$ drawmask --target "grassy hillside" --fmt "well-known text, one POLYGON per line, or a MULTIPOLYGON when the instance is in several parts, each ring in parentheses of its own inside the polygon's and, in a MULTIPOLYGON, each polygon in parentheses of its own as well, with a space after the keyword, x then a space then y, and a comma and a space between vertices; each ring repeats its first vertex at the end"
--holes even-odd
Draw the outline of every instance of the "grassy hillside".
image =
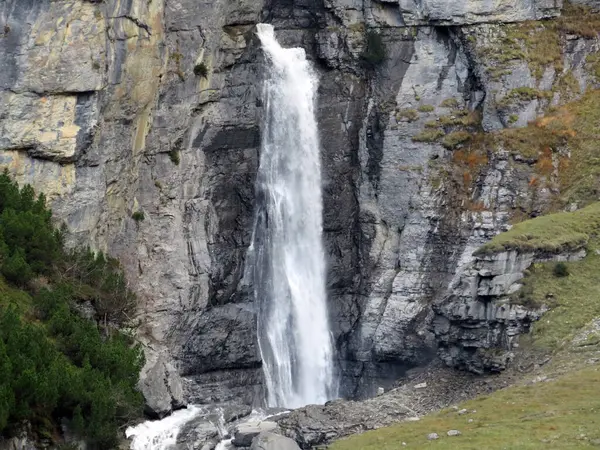
POLYGON ((51 212, 46 208, 44 196, 36 197, 30 186, 19 188, 5 173, 0 176, 0 433, 5 437, 19 434, 25 423, 29 424, 37 440, 47 445, 60 440, 61 423, 66 423, 73 433, 85 438, 91 449, 109 449, 117 447, 119 428, 142 413, 143 400, 136 388, 139 371, 143 362, 141 350, 133 346, 127 337, 98 323, 119 323, 133 307, 134 297, 127 289, 124 277, 115 261, 87 251, 67 252, 62 248, 62 235, 51 224, 51 212), (96 320, 83 319, 78 312, 84 303, 94 307, 96 320))
POLYGON ((458 407, 469 410, 467 414, 460 414, 454 409, 446 410, 423 418, 417 422, 406 423, 370 432, 337 442, 331 446, 332 450, 397 450, 403 448, 402 442, 407 443, 406 448, 437 448, 450 450, 509 449, 519 450, 548 448, 563 449, 590 447, 600 445, 600 367, 594 366, 571 373, 553 381, 513 387, 463 404, 458 407), (447 436, 448 430, 460 430, 461 436, 447 436), (437 433, 440 439, 429 441, 426 437, 431 433, 437 433))

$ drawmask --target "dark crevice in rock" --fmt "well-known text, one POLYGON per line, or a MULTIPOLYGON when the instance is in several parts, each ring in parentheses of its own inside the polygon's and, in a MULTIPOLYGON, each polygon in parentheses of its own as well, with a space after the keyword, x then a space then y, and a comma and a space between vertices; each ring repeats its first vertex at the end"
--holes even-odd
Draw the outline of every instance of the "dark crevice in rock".
POLYGON ((129 15, 121 15, 119 16, 109 17, 109 19, 126 19, 132 22, 137 26, 145 31, 150 36, 152 35, 151 28, 146 24, 142 22, 137 18, 129 15))

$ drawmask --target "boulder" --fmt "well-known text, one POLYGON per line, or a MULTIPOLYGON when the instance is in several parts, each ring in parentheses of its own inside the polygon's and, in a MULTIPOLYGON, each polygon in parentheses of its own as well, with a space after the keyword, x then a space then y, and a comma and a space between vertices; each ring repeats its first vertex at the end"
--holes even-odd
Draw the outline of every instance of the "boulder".
POLYGON ((277 423, 269 421, 262 421, 258 422, 245 422, 235 427, 234 433, 234 437, 232 444, 237 447, 249 447, 255 437, 264 432, 270 432, 277 429, 277 423))
POLYGON ((268 432, 262 432, 252 440, 250 450, 300 450, 300 448, 295 441, 289 438, 276 434, 268 432))
POLYGON ((140 374, 139 387, 145 398, 147 414, 159 418, 165 417, 174 410, 184 406, 182 383, 181 379, 172 363, 164 352, 156 352, 147 347, 145 353, 146 359, 146 363, 140 374))

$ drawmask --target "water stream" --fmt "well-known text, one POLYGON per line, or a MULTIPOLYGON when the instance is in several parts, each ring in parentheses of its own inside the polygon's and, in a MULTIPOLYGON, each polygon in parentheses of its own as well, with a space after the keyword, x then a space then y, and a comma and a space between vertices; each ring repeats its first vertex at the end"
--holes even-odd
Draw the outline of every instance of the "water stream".
POLYGON ((126 429, 126 437, 132 439, 130 450, 168 450, 175 445, 177 436, 182 426, 199 415, 202 411, 200 407, 190 406, 186 409, 180 410, 161 420, 151 421, 147 421, 136 426, 126 429))

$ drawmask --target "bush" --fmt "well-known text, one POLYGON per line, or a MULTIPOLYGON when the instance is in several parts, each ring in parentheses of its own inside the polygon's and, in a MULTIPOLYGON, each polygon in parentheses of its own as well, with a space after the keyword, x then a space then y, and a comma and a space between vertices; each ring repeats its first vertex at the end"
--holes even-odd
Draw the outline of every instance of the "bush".
POLYGON ((5 171, 0 177, 0 271, 6 280, 21 288, 11 288, 0 275, 0 434, 9 436, 26 421, 32 424, 33 430, 38 436, 51 439, 59 434, 61 420, 67 418, 74 432, 85 439, 90 449, 114 449, 118 442, 118 429, 142 413, 143 400, 136 387, 143 360, 141 349, 113 328, 102 328, 97 322, 84 319, 77 314, 77 302, 90 301, 103 321, 126 322, 135 306, 135 298, 130 291, 117 261, 88 250, 65 252, 62 247, 62 235, 51 224, 51 212, 46 208, 43 194, 36 198, 30 185, 19 189, 5 171), (36 292, 23 290, 33 284, 36 292), (44 282, 30 283, 33 278, 44 282))
POLYGON ((451 150, 457 148, 457 147, 471 139, 472 134, 465 131, 457 131, 450 133, 444 137, 442 141, 442 145, 446 148, 451 150))
POLYGON ((412 140, 416 142, 434 142, 443 136, 444 136, 444 132, 440 129, 427 129, 412 137, 412 140))
POLYGON ((556 277, 565 277, 569 275, 569 273, 568 266, 563 262, 557 262, 554 266, 553 271, 553 275, 556 277))
POLYGON ((386 50, 381 37, 380 34, 372 30, 367 32, 366 39, 366 48, 361 56, 363 60, 367 66, 372 68, 381 63, 385 60, 386 56, 386 50))
POLYGON ((176 150, 171 150, 169 153, 169 157, 172 163, 176 165, 179 165, 180 163, 180 156, 178 151, 176 150))
POLYGON ((405 121, 412 122, 418 120, 419 116, 418 112, 416 110, 412 109, 401 109, 396 113, 396 117, 397 121, 405 121))
POLYGON ((6 279, 18 285, 23 286, 29 282, 33 276, 33 272, 26 261, 22 249, 17 249, 13 254, 5 259, 2 265, 2 273, 6 279))
POLYGON ((447 98, 442 101, 441 106, 447 108, 458 108, 458 100, 454 98, 447 98))
POLYGON ((207 78, 208 74, 208 68, 204 62, 197 64, 194 67, 193 71, 195 75, 203 78, 207 78))
POLYGON ((136 221, 137 222, 143 221, 145 217, 143 211, 135 211, 132 215, 132 219, 136 221))
POLYGON ((136 305, 136 296, 129 290, 119 263, 115 258, 106 257, 102 252, 94 253, 88 249, 71 251, 68 255, 69 264, 64 266, 61 272, 65 282, 70 286, 72 296, 78 301, 90 301, 94 307, 100 320, 107 320, 119 324, 129 321, 133 315, 136 305))

